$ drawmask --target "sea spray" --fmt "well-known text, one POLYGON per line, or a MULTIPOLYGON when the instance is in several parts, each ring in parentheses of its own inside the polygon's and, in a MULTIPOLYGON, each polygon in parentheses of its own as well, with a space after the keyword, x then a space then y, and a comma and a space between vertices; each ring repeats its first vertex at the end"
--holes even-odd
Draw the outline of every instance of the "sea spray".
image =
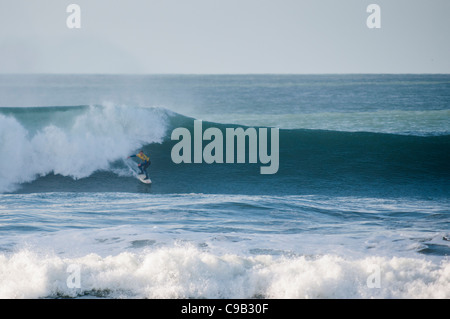
POLYGON ((90 106, 69 121, 56 121, 46 125, 35 132, 31 132, 13 117, 0 114, 0 192, 11 191, 18 184, 32 181, 39 176, 43 176, 53 173, 78 179, 87 177, 99 170, 108 170, 112 162, 125 158, 133 151, 143 145, 161 142, 166 133, 166 114, 159 109, 147 108, 137 108, 109 105, 102 106, 90 106))

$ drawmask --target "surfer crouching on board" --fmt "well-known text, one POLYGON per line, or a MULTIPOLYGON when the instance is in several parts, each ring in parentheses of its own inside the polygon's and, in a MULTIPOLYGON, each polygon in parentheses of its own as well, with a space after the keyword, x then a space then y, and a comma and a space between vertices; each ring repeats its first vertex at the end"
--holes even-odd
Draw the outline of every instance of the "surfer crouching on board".
POLYGON ((151 161, 150 163, 149 157, 144 154, 142 150, 138 153, 139 154, 129 156, 128 158, 133 157, 137 157, 143 161, 139 164, 138 163, 138 167, 140 170, 141 174, 145 174, 146 178, 145 176, 144 180, 148 179, 148 176, 147 169, 150 165, 151 161))

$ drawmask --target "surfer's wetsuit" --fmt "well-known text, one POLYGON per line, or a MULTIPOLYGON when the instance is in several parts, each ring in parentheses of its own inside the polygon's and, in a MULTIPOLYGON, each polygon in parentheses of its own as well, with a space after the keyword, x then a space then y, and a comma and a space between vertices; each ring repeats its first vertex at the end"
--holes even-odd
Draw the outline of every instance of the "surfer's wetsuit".
POLYGON ((141 172, 141 174, 145 174, 146 176, 145 180, 146 179, 148 179, 148 176, 147 169, 150 165, 150 162, 149 157, 144 154, 144 153, 141 152, 135 155, 131 155, 130 157, 137 157, 141 159, 142 161, 142 163, 138 164, 138 166, 141 172))

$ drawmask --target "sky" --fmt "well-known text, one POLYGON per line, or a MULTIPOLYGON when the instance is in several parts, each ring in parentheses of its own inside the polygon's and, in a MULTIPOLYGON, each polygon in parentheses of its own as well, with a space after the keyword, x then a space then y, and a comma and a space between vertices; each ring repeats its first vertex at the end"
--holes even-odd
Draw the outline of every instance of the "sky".
POLYGON ((450 73, 450 0, 212 0, 0 0, 0 73, 80 73, 111 74, 246 74, 274 73, 283 74, 364 73, 450 73), (68 28, 67 19, 71 14, 65 10, 72 3, 80 5, 80 28, 68 28), (369 28, 366 21, 371 14, 366 8, 371 4, 377 4, 380 9, 380 28, 369 28))

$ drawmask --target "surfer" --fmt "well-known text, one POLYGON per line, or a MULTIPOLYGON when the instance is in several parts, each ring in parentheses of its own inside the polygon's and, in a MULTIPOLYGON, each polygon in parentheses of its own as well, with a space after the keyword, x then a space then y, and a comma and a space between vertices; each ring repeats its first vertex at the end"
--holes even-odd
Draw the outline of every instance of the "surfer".
POLYGON ((149 157, 144 154, 142 149, 138 154, 129 156, 128 158, 133 157, 138 157, 142 161, 139 165, 138 163, 138 167, 140 170, 141 174, 145 174, 146 178, 145 176, 144 180, 148 179, 148 174, 147 169, 150 165, 151 162, 150 161, 149 157))

